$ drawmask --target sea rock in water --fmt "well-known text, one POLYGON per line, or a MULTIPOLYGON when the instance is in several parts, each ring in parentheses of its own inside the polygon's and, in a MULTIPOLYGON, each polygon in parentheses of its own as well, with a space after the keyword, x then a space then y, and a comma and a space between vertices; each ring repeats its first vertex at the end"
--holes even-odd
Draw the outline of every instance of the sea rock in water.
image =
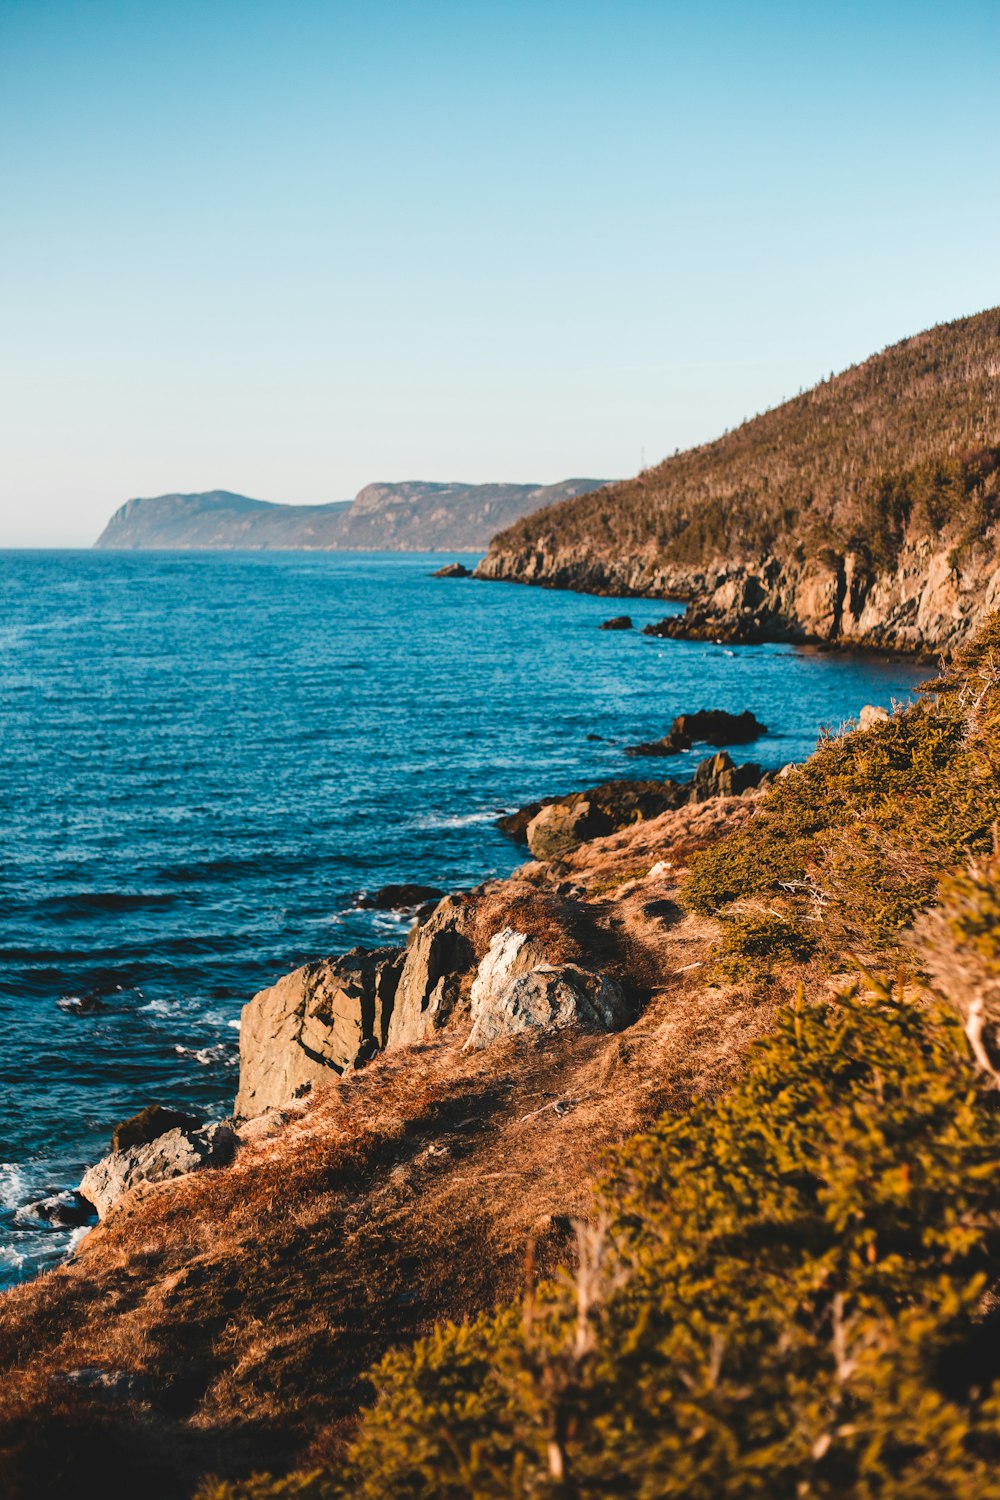
POLYGON ((446 565, 435 571, 431 576, 437 578, 469 578, 473 576, 471 570, 461 563, 456 562, 446 565))
POLYGON ((633 629, 633 622, 631 617, 627 615, 620 615, 622 616, 613 617, 603 622, 599 627, 601 630, 616 631, 623 630, 625 631, 633 629))
POLYGON ((172 1179, 202 1168, 228 1165, 235 1154, 239 1142, 232 1127, 225 1123, 218 1123, 193 1131, 174 1129, 147 1143, 111 1153, 88 1170, 80 1185, 79 1192, 95 1209, 102 1220, 124 1194, 142 1182, 154 1183, 172 1179))
POLYGON ((413 883, 386 885, 372 892, 361 892, 355 899, 355 905, 360 909, 371 909, 401 911, 410 911, 422 906, 427 902, 440 900, 446 894, 440 889, 430 886, 413 883))
POLYGON ((347 1071, 364 1063, 385 1045, 404 956, 402 949, 385 947, 368 950, 357 948, 340 957, 307 964, 259 993, 243 1008, 240 1032, 240 1083, 234 1111, 238 1118, 249 1118, 308 1093, 315 1085, 334 1082, 347 1071))
POLYGON ((720 709, 703 709, 693 713, 681 715, 675 718, 667 735, 659 740, 626 747, 625 754, 631 756, 664 756, 677 754, 700 742, 720 747, 725 745, 748 743, 768 733, 767 727, 758 721, 753 713, 748 710, 736 715, 720 709))
POLYGON ((631 1014, 621 987, 612 977, 574 965, 555 965, 536 962, 538 947, 529 938, 508 928, 495 935, 480 964, 470 993, 472 1029, 465 1045, 468 1050, 480 1050, 502 1038, 531 1028, 576 1025, 593 1030, 611 1031, 627 1024, 631 1014))
POLYGON ((469 933, 472 911, 470 904, 459 894, 444 897, 424 925, 414 928, 410 935, 387 1034, 386 1046, 395 1047, 417 1043, 448 1022, 463 1005, 462 980, 472 970, 475 960, 469 933))
POLYGON ((173 1129, 194 1130, 203 1125, 203 1119, 153 1103, 129 1119, 118 1124, 114 1129, 111 1140, 111 1152, 118 1152, 133 1146, 146 1144, 173 1129))
POLYGON ((44 1224, 55 1230, 81 1227, 92 1221, 94 1210, 90 1202, 85 1199, 80 1192, 74 1190, 54 1193, 19 1208, 14 1215, 17 1224, 44 1224))
POLYGON ((703 710, 679 716, 673 721, 672 730, 694 742, 703 742, 716 746, 750 742, 768 733, 767 727, 756 719, 755 715, 749 710, 736 714, 717 709, 703 710))
POLYGON ((660 740, 649 742, 642 742, 624 748, 624 755, 631 757, 665 757, 677 755, 691 748, 692 741, 686 736, 672 730, 660 740))

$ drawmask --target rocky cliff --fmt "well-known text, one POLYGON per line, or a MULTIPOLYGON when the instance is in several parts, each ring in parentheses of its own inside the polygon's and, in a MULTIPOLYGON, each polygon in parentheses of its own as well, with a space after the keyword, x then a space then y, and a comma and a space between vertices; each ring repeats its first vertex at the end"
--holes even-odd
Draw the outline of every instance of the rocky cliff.
POLYGON ((1000 596, 997 526, 1000 519, 1000 311, 994 310, 910 338, 708 444, 677 455, 636 478, 560 504, 518 522, 495 539, 476 576, 607 594, 638 594, 683 600, 689 605, 683 620, 668 623, 661 633, 728 639, 813 641, 915 651, 947 650, 970 636, 1000 596))
POLYGON ((95 545, 102 549, 244 549, 393 550, 485 550, 491 535, 532 511, 600 488, 604 480, 570 479, 553 485, 432 483, 426 482, 376 483, 363 488, 353 500, 320 505, 286 505, 251 499, 224 491, 130 499, 114 514, 95 545))

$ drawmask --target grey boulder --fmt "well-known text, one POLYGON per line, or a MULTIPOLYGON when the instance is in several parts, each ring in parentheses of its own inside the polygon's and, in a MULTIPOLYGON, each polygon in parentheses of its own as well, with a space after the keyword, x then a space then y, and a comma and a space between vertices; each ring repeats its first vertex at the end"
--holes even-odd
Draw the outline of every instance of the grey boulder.
POLYGON ((629 1006, 620 985, 612 977, 574 965, 554 965, 538 961, 537 945, 525 936, 508 928, 495 935, 480 964, 470 995, 472 1028, 465 1046, 467 1050, 480 1050, 501 1039, 529 1029, 577 1025, 587 1030, 607 1031, 621 1029, 631 1018, 629 1006))
POLYGON ((174 1128, 152 1141, 109 1154, 87 1171, 80 1185, 79 1192, 103 1219, 123 1195, 142 1182, 156 1183, 172 1179, 206 1167, 225 1166, 234 1158, 238 1143, 235 1133, 229 1124, 219 1123, 191 1131, 174 1128))

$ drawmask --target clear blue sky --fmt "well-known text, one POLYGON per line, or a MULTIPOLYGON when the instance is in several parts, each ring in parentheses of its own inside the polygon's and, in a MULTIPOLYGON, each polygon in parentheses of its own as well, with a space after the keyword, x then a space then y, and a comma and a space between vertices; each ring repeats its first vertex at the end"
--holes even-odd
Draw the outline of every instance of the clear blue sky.
POLYGON ((880 0, 844 4, 641 0, 158 0, 0 0, 0 544, 87 544, 125 497, 220 486, 276 501, 345 499, 371 479, 557 480, 568 475, 620 476, 723 429, 916 329, 1000 302, 1000 130, 996 118, 999 0, 880 0))

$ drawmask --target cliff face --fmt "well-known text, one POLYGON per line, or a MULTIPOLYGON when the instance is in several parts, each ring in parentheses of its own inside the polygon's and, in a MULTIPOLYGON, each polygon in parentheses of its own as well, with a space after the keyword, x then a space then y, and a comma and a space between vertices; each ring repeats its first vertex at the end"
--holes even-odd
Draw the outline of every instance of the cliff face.
POLYGON ((102 549, 246 549, 393 550, 484 550, 491 536, 530 512, 601 487, 603 480, 570 479, 551 486, 409 482, 369 484, 353 500, 322 505, 281 505, 222 491, 130 499, 114 514, 95 545, 102 549))
POLYGON ((920 653, 950 651, 974 634, 988 614, 1000 606, 1000 559, 992 533, 969 557, 956 561, 953 548, 922 535, 907 540, 892 569, 877 572, 862 553, 853 552, 800 559, 770 553, 753 563, 717 559, 702 569, 662 566, 636 558, 615 560, 585 557, 571 548, 517 552, 491 551, 476 570, 476 577, 618 596, 637 595, 686 601, 686 613, 663 622, 653 633, 692 639, 707 639, 746 644, 764 641, 806 642, 920 653))
POLYGON ((973 633, 1000 592, 997 526, 1000 515, 1000 314, 995 310, 911 338, 707 445, 682 453, 640 476, 532 515, 495 538, 477 576, 601 593, 669 597, 688 601, 687 615, 663 633, 741 640, 811 640, 911 650, 948 649, 973 633))

